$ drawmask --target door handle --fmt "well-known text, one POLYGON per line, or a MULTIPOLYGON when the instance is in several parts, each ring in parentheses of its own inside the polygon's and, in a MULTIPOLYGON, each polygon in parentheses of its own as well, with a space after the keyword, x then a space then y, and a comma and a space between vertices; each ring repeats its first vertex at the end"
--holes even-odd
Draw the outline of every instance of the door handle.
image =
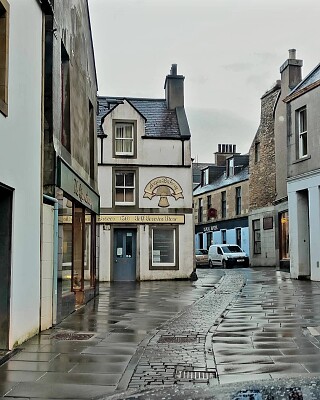
POLYGON ((117 263, 117 259, 116 258, 115 263, 117 263))

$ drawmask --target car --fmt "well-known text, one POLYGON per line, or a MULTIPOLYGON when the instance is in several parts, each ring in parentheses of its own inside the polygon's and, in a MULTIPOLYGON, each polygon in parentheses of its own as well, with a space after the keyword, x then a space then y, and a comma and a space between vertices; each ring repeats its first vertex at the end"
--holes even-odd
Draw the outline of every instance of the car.
POLYGON ((196 266, 208 266, 208 250, 206 249, 196 249, 195 254, 196 262, 196 266))
POLYGON ((209 247, 208 256, 208 262, 210 267, 217 266, 225 268, 236 266, 245 267, 249 267, 249 258, 245 252, 238 245, 234 244, 214 244, 209 247))

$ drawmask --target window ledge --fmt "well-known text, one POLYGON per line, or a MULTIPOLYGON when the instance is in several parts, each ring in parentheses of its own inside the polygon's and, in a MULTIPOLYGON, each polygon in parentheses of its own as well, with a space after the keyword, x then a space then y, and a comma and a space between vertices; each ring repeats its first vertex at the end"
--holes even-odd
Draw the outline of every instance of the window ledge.
POLYGON ((296 164, 302 162, 311 158, 311 157, 310 155, 306 155, 306 156, 300 158, 292 162, 292 164, 296 164))

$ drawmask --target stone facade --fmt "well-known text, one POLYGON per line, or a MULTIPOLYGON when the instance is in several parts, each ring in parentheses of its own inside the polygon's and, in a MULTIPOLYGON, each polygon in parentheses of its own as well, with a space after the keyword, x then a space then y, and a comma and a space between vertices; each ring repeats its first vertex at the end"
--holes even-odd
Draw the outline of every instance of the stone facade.
POLYGON ((249 187, 250 196, 249 207, 251 210, 272 205, 276 195, 276 175, 275 152, 274 129, 274 110, 280 94, 280 87, 278 83, 261 98, 261 115, 260 124, 254 139, 250 148, 249 155, 250 180, 249 187))

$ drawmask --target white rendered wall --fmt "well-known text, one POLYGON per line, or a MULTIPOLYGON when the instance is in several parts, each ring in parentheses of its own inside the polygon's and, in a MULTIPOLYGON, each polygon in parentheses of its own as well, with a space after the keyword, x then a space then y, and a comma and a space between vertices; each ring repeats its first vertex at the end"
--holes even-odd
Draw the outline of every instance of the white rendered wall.
POLYGON ((248 222, 249 226, 250 242, 250 264, 253 266, 275 266, 276 264, 275 234, 275 230, 276 222, 275 220, 276 216, 274 211, 274 207, 266 207, 254 210, 253 210, 249 216, 249 220, 248 222), (253 222, 251 221, 260 219, 261 245, 261 254, 254 254, 253 222), (263 228, 263 217, 273 217, 273 228, 265 230, 263 228))
POLYGON ((320 281, 320 248, 319 244, 320 230, 320 171, 313 171, 315 172, 305 174, 290 180, 288 184, 289 224, 290 236, 290 271, 291 277, 296 278, 303 275, 310 275, 311 280, 320 281), (309 190, 302 196, 300 192, 303 190, 309 190))
POLYGON ((0 116, 0 132, 1 136, 0 157, 0 181, 14 189, 13 210, 12 257, 11 290, 10 334, 9 343, 11 348, 37 333, 39 328, 40 286, 40 241, 41 185, 40 181, 41 165, 41 93, 42 71, 42 13, 36 1, 30 1, 10 0, 9 38, 9 67, 8 100, 9 106, 8 117, 0 116))

